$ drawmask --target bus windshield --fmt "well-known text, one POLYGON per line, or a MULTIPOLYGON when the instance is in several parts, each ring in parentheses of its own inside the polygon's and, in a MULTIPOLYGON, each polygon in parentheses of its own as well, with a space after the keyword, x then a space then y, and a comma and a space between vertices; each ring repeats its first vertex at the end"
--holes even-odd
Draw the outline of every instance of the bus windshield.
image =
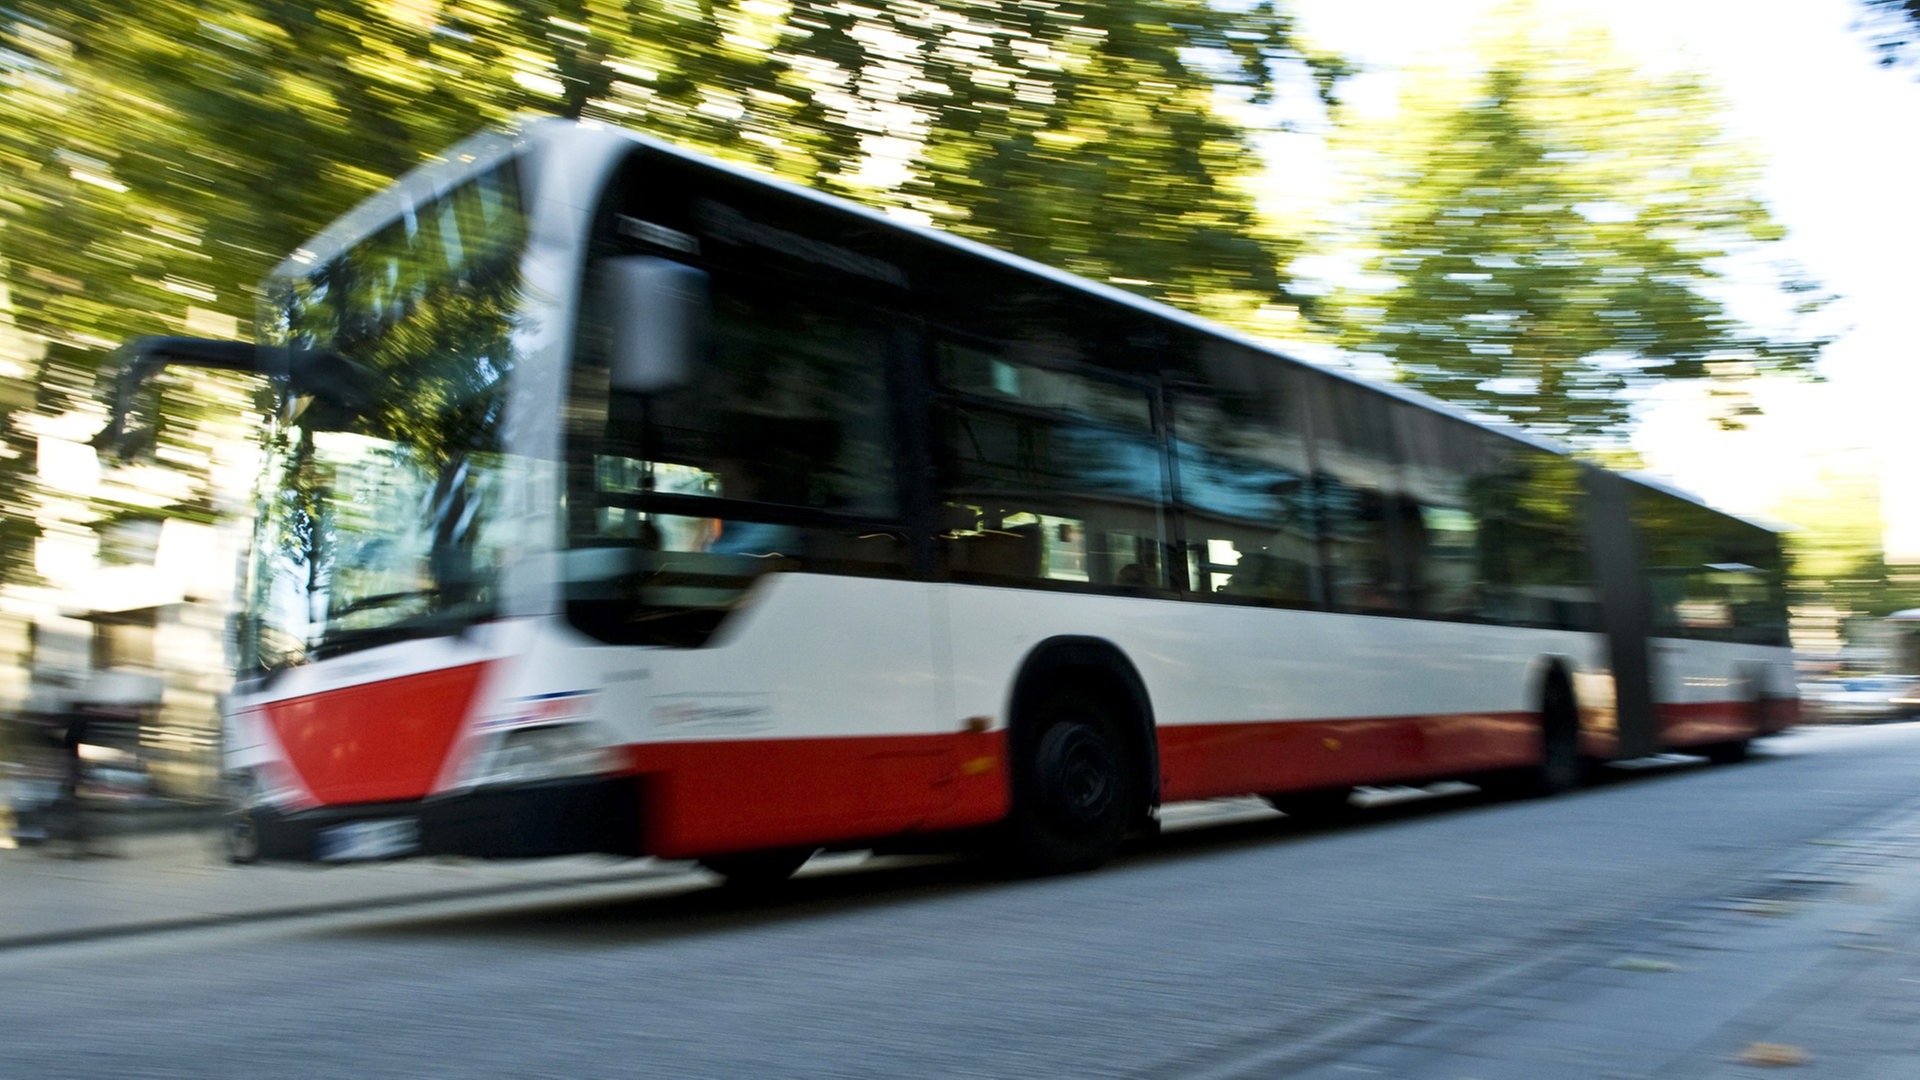
POLYGON ((518 267, 525 233, 511 164, 477 177, 432 202, 410 208, 390 224, 296 278, 277 282, 264 344, 287 349, 290 366, 320 355, 350 367, 355 377, 337 392, 317 393, 290 379, 270 441, 241 642, 243 670, 267 670, 407 637, 449 632, 493 614, 502 543, 495 505, 501 501, 502 423, 520 293, 518 267))

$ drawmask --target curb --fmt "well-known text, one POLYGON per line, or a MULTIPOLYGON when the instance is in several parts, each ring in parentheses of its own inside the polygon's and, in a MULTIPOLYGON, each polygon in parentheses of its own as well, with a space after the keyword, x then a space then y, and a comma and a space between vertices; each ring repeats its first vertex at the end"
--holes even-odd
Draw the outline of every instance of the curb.
POLYGON ((528 881, 446 888, 402 895, 266 907, 258 909, 166 917, 137 922, 10 935, 0 934, 0 952, 254 923, 305 918, 355 911, 390 910, 452 901, 578 889, 589 886, 623 884, 684 874, 684 869, 653 866, 620 873, 540 882, 528 881))
MULTIPOLYGON (((193 832, 221 829, 226 811, 217 805, 176 803, 156 805, 102 805, 90 807, 84 811, 92 821, 100 825, 103 833, 116 836, 145 836, 166 833, 193 832)), ((10 827, 15 830, 22 827, 22 813, 31 821, 44 809, 37 806, 22 810, 0 800, 0 830, 10 827)))

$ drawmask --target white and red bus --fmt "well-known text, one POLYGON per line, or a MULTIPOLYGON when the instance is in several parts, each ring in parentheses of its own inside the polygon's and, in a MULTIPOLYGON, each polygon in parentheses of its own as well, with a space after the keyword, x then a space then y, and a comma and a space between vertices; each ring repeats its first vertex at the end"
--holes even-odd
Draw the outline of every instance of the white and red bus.
POLYGON ((1766 529, 1421 398, 1304 363, 1166 306, 606 126, 539 119, 464 143, 351 212, 277 268, 256 346, 162 338, 136 342, 120 409, 142 377, 168 362, 257 370, 279 390, 239 633, 231 761, 246 783, 241 856, 326 862, 438 853, 511 858, 594 851, 693 859, 737 877, 783 877, 814 851, 988 839, 1033 871, 1091 868, 1167 803, 1255 793, 1297 813, 1339 805, 1356 785, 1509 778, 1549 793, 1575 784, 1585 764, 1683 749, 1731 760, 1796 717, 1778 538, 1766 529))

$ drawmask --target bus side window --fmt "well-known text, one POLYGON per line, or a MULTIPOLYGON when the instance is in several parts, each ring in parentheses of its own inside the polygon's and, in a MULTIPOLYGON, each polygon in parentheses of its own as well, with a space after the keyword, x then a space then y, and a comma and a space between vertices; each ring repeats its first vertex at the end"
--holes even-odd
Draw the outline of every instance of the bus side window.
POLYGON ((1783 607, 1784 569, 1773 533, 1666 492, 1643 488, 1636 492, 1632 514, 1643 538, 1645 570, 1654 607, 1654 631, 1659 634, 1700 639, 1761 644, 1786 644, 1786 627, 1777 616, 1783 607))
POLYGON ((1335 607, 1370 612, 1405 610, 1409 607, 1403 561, 1395 552, 1410 539, 1401 493, 1406 480, 1397 425, 1413 408, 1371 389, 1327 378, 1315 381, 1316 498, 1329 581, 1330 600, 1335 607))
POLYGON ((1408 563, 1409 590, 1414 611, 1449 616, 1469 616, 1481 614, 1478 547, 1479 534, 1478 523, 1468 511, 1447 498, 1442 504, 1401 503, 1401 533, 1408 563))
POLYGON ((1016 362, 989 344, 945 340, 935 345, 941 391, 936 454, 940 471, 939 500, 946 516, 937 535, 939 556, 946 571, 960 578, 1038 580, 1131 589, 1166 587, 1165 562, 1159 556, 1166 496, 1165 465, 1153 427, 1152 401, 1144 389, 1121 381, 1016 362))
POLYGON ((1180 483, 1180 511, 1187 540, 1188 584, 1192 593, 1257 603, 1297 606, 1319 603, 1315 516, 1307 446, 1298 413, 1301 395, 1298 378, 1276 366, 1239 363, 1239 352, 1220 351, 1205 387, 1177 387, 1170 392, 1180 483))
POLYGON ((1317 485, 1332 598, 1334 605, 1366 611, 1386 611, 1400 607, 1393 564, 1392 510, 1389 497, 1379 491, 1351 486, 1324 475, 1317 485))
POLYGON ((1480 616, 1484 610, 1483 563, 1480 556, 1481 524, 1474 500, 1475 478, 1488 468, 1492 447, 1476 429, 1460 421, 1395 403, 1395 430, 1403 465, 1394 522, 1410 610, 1417 613, 1459 618, 1480 616))
POLYGON ((1469 501, 1479 525, 1480 615, 1495 621, 1584 629, 1593 626, 1597 604, 1586 538, 1584 499, 1577 464, 1501 437, 1482 434, 1491 449, 1487 465, 1469 482, 1469 501))

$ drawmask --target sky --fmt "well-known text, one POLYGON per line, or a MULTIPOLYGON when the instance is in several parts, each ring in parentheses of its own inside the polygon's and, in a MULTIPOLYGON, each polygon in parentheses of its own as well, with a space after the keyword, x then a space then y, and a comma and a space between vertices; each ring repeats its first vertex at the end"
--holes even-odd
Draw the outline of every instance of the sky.
MULTIPOLYGON (((1889 556, 1920 562, 1920 397, 1920 350, 1911 331, 1920 279, 1920 181, 1920 68, 1881 68, 1863 32, 1857 0, 1537 0, 1539 8, 1607 26, 1621 48, 1653 70, 1681 65, 1704 74, 1728 98, 1727 128, 1753 144, 1766 168, 1761 194, 1789 235, 1775 251, 1800 263, 1840 299, 1822 321, 1841 331, 1818 365, 1825 382, 1763 381, 1754 394, 1765 413, 1742 432, 1724 432, 1707 416, 1705 387, 1669 386, 1649 397, 1632 440, 1652 471, 1728 510, 1774 519, 1781 502, 1820 483, 1822 470, 1880 471, 1889 556)), ((1368 70, 1345 90, 1356 109, 1392 109, 1400 68, 1446 62, 1460 52, 1495 0, 1290 0, 1301 31, 1316 46, 1354 58, 1368 70)), ((1313 189, 1312 135, 1288 140, 1288 184, 1313 189)))

